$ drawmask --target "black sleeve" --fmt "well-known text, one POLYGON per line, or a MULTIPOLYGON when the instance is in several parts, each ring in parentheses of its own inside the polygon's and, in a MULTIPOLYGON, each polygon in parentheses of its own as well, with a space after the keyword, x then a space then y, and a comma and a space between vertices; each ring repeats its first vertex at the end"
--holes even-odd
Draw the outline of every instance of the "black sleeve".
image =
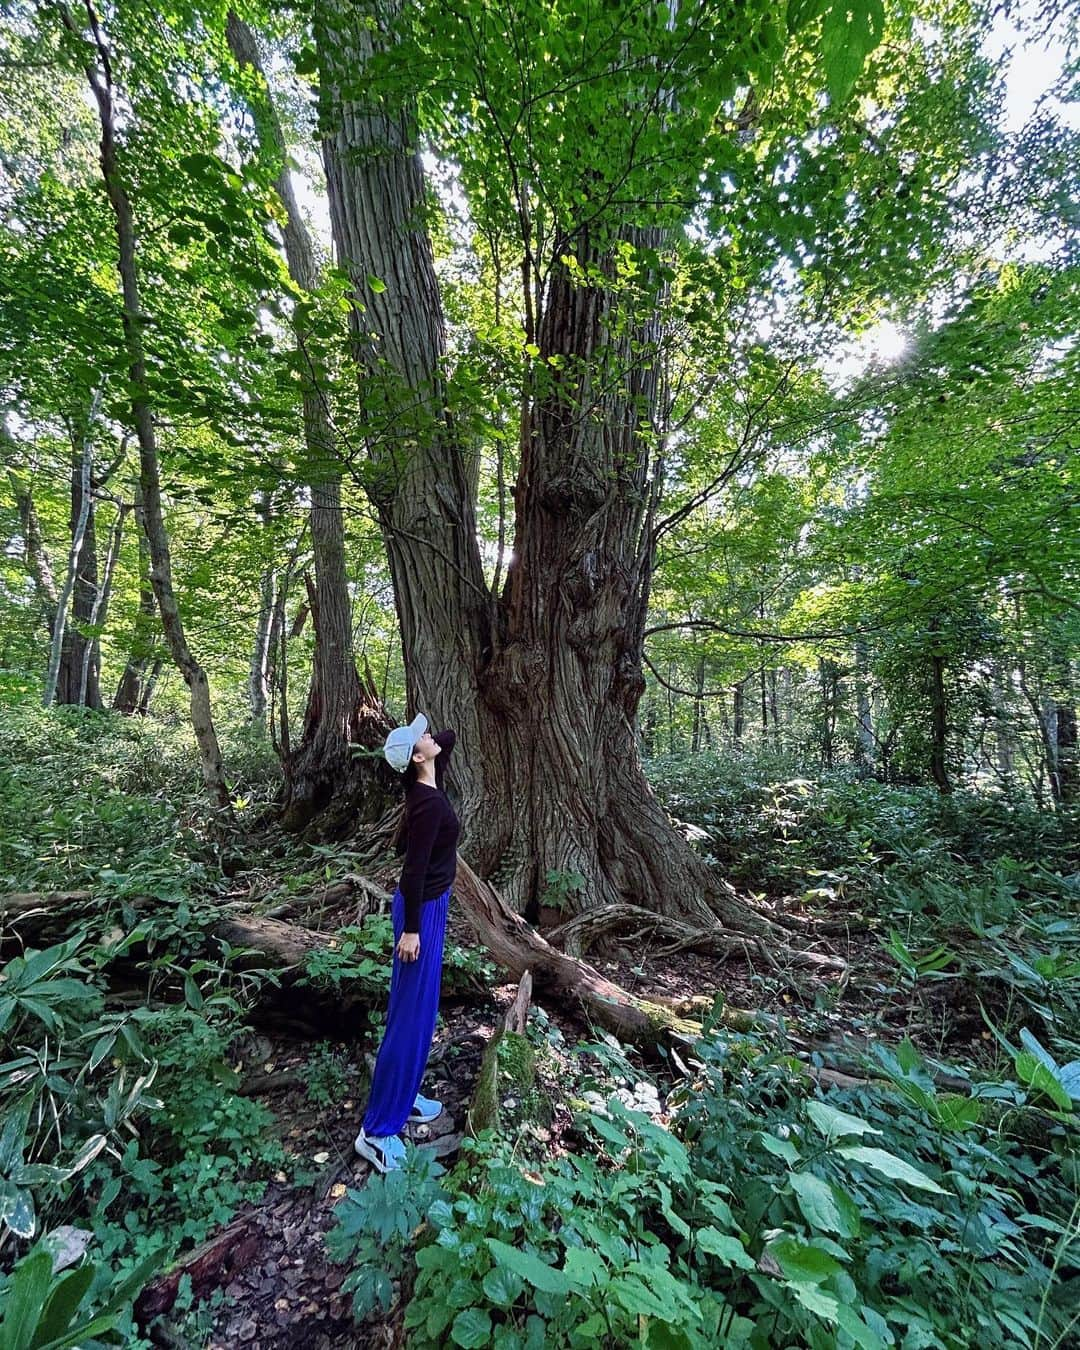
POLYGON ((408 806, 408 844, 399 883, 405 906, 404 932, 419 933, 420 910, 429 859, 442 814, 442 798, 426 791, 408 806))
POLYGON ((441 753, 435 758, 435 767, 436 785, 441 788, 444 786, 444 780, 449 760, 456 742, 456 732, 452 729, 446 729, 434 735, 433 739, 442 747, 441 753))

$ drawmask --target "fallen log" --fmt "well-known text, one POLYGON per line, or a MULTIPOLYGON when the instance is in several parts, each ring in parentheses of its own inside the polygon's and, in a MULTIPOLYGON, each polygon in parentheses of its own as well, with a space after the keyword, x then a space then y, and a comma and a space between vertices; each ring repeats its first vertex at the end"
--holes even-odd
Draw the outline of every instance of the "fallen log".
POLYGON ((43 911, 83 904, 91 900, 93 896, 91 891, 66 891, 64 892, 17 892, 0 894, 0 919, 7 920, 15 918, 27 913, 39 910, 43 911))
POLYGON ((135 1301, 134 1310, 136 1319, 143 1328, 153 1318, 170 1310, 176 1301, 181 1277, 186 1274, 191 1277, 192 1290, 196 1297, 203 1296, 216 1286, 227 1283, 231 1275, 246 1268, 261 1248, 263 1238, 248 1216, 236 1219, 219 1232, 179 1259, 170 1270, 158 1276, 145 1287, 135 1301))

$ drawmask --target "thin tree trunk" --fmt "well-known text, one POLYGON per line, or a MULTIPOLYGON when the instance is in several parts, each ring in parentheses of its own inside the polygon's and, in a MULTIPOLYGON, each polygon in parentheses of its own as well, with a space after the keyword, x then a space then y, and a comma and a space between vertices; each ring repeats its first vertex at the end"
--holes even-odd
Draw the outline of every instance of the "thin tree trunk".
POLYGON ((872 772, 875 758, 875 741, 869 693, 869 665, 867 643, 865 637, 856 637, 855 642, 855 682, 857 723, 856 746, 856 763, 862 773, 866 774, 872 772))
MULTIPOLYGON (((945 658, 941 652, 932 648, 930 653, 931 669, 930 695, 931 700, 931 771, 933 779, 942 793, 950 793, 952 788, 947 769, 947 701, 944 676, 945 658)), ((931 635, 937 632, 937 625, 934 621, 930 627, 931 635)))
POLYGON ((1056 740, 1057 752, 1056 775, 1056 799, 1062 804, 1070 804, 1077 799, 1080 776, 1078 771, 1077 713, 1075 703, 1058 703, 1056 709, 1056 740))
POLYGON ((693 709, 693 724, 692 731, 691 752, 695 754, 701 749, 702 735, 703 709, 703 697, 705 678, 705 656, 703 651, 699 656, 696 666, 696 690, 693 709))
POLYGON ((252 722, 265 734, 267 710, 270 686, 271 643, 274 606, 274 590, 275 576, 272 568, 266 567, 260 572, 259 595, 259 607, 249 673, 248 690, 252 722))
POLYGON ((733 688, 733 724, 732 729, 733 741, 736 746, 741 745, 745 727, 744 694, 745 680, 736 683, 733 688))
POLYGON ((771 736, 774 747, 779 751, 780 745, 780 722, 778 710, 777 671, 774 665, 769 672, 769 704, 771 724, 771 736))
POLYGON ((995 660, 993 668, 993 681, 996 757, 998 775, 1004 781, 1010 781, 1014 775, 1013 745, 1004 674, 1001 662, 995 660))
POLYGON ((655 754, 655 741, 658 701, 655 689, 651 688, 646 700, 646 708, 643 726, 643 747, 646 755, 651 756, 655 754))
POLYGON ((674 707, 674 698, 672 686, 674 671, 674 663, 669 661, 667 669, 667 681, 666 688, 667 708, 668 754, 672 756, 675 752, 674 707))
POLYGON ((148 675, 145 680, 140 691, 137 712, 142 716, 146 716, 148 712, 150 703, 155 692, 163 667, 163 660, 159 658, 154 660, 148 675))
POLYGON ((156 608, 153 590, 150 580, 150 556, 145 524, 141 487, 137 482, 135 487, 134 513, 138 551, 139 601, 127 661, 112 703, 113 710, 130 715, 142 711, 144 680, 150 661, 150 648, 155 629, 156 608))
MULTIPOLYGON (((189 688, 192 725, 199 750, 205 785, 219 807, 228 807, 229 799, 212 712, 207 674, 188 646, 174 590, 169 543, 164 521, 156 436, 148 393, 142 327, 145 321, 139 289, 134 218, 117 159, 114 125, 113 89, 110 58, 96 15, 88 3, 92 38, 98 63, 84 68, 98 107, 101 128, 100 159, 106 190, 116 223, 123 302, 122 317, 131 393, 131 410, 140 450, 140 477, 151 562, 150 575, 170 653, 189 688)), ((59 11, 73 36, 84 38, 65 6, 59 11)))
MULTIPOLYGON (((318 601, 311 606, 316 642, 302 740, 286 761, 283 825, 294 830, 303 826, 328 803, 346 779, 352 779, 352 792, 376 787, 364 761, 350 760, 349 743, 361 740, 361 725, 365 713, 352 648, 351 604, 348 591, 341 489, 341 468, 322 390, 326 380, 312 357, 308 325, 298 317, 294 323, 298 348, 307 358, 303 395, 303 424, 311 481, 311 530, 318 601)), ((310 237, 295 198, 286 160, 285 138, 264 77, 254 34, 233 11, 226 22, 229 46, 240 67, 248 66, 259 76, 263 97, 251 100, 263 155, 277 166, 275 188, 285 210, 284 245, 290 276, 305 292, 314 292, 319 284, 319 269, 310 237)))
MULTIPOLYGON (((95 592, 89 617, 90 626, 96 630, 102 627, 106 621, 114 573, 120 550, 125 519, 131 509, 130 505, 121 503, 117 507, 117 512, 111 532, 105 562, 104 572, 95 592)), ((99 642, 95 635, 84 645, 78 702, 83 706, 100 707, 98 656, 99 642), (93 683, 91 687, 90 678, 93 665, 93 683)))
POLYGON ((1076 801, 1080 784, 1080 766, 1078 762, 1077 715, 1072 678, 1072 668, 1067 654, 1059 648, 1053 655, 1053 673, 1055 677, 1055 687, 1053 699, 1054 757, 1051 787, 1055 802, 1061 805, 1069 805, 1076 801))
MULTIPOLYGON (((259 606, 249 671, 248 690, 252 721, 265 736, 266 730, 266 718, 269 690, 271 650, 271 632, 273 624, 275 590, 273 564, 269 562, 260 570, 259 591, 259 606)), ((264 536, 269 526, 269 494, 262 493, 255 509, 262 520, 264 536)))
MULTIPOLYGON (((30 487, 15 470, 9 470, 9 483, 16 503, 22 535, 25 561, 34 583, 34 587, 51 642, 56 616, 58 600, 57 590, 30 487)), ((0 419, 0 442, 6 451, 14 455, 18 448, 0 419)))
POLYGON ((70 601, 76 582, 86 534, 86 527, 90 509, 90 487, 93 453, 93 432, 100 396, 100 389, 95 393, 81 438, 77 471, 78 479, 78 509, 72 523, 71 542, 65 579, 59 593, 42 704, 47 708, 52 706, 56 696, 70 601))
POLYGON ((56 690, 56 703, 100 708, 100 694, 96 677, 98 668, 98 646, 92 633, 87 633, 99 585, 96 524, 96 491, 97 481, 92 462, 88 504, 84 505, 81 477, 80 434, 74 438, 71 473, 71 530, 73 537, 79 520, 85 519, 83 540, 75 582, 72 592, 70 620, 66 624, 56 690), (88 692, 82 688, 82 668, 88 657, 90 662, 88 670, 88 692))

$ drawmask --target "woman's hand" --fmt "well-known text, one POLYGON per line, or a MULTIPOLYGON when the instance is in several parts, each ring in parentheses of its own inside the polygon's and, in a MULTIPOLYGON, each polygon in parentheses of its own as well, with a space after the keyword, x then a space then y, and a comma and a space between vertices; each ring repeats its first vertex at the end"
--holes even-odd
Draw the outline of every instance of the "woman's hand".
POLYGON ((420 942, 419 933, 403 932, 398 942, 396 949, 398 957, 403 961, 409 962, 414 961, 418 958, 420 950, 420 942))

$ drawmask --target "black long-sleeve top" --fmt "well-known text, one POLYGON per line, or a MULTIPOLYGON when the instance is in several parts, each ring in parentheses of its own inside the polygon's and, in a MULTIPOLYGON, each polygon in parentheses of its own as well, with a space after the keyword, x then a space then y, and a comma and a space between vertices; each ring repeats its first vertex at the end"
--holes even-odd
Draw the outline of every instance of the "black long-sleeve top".
POLYGON ((456 874, 456 848, 460 832, 460 823, 443 787, 448 762, 456 740, 456 731, 447 728, 432 737, 443 748, 434 761, 436 786, 418 782, 409 787, 406 796, 406 826, 396 852, 406 854, 399 883, 405 906, 404 932, 419 933, 421 903, 438 897, 452 885, 456 874))

